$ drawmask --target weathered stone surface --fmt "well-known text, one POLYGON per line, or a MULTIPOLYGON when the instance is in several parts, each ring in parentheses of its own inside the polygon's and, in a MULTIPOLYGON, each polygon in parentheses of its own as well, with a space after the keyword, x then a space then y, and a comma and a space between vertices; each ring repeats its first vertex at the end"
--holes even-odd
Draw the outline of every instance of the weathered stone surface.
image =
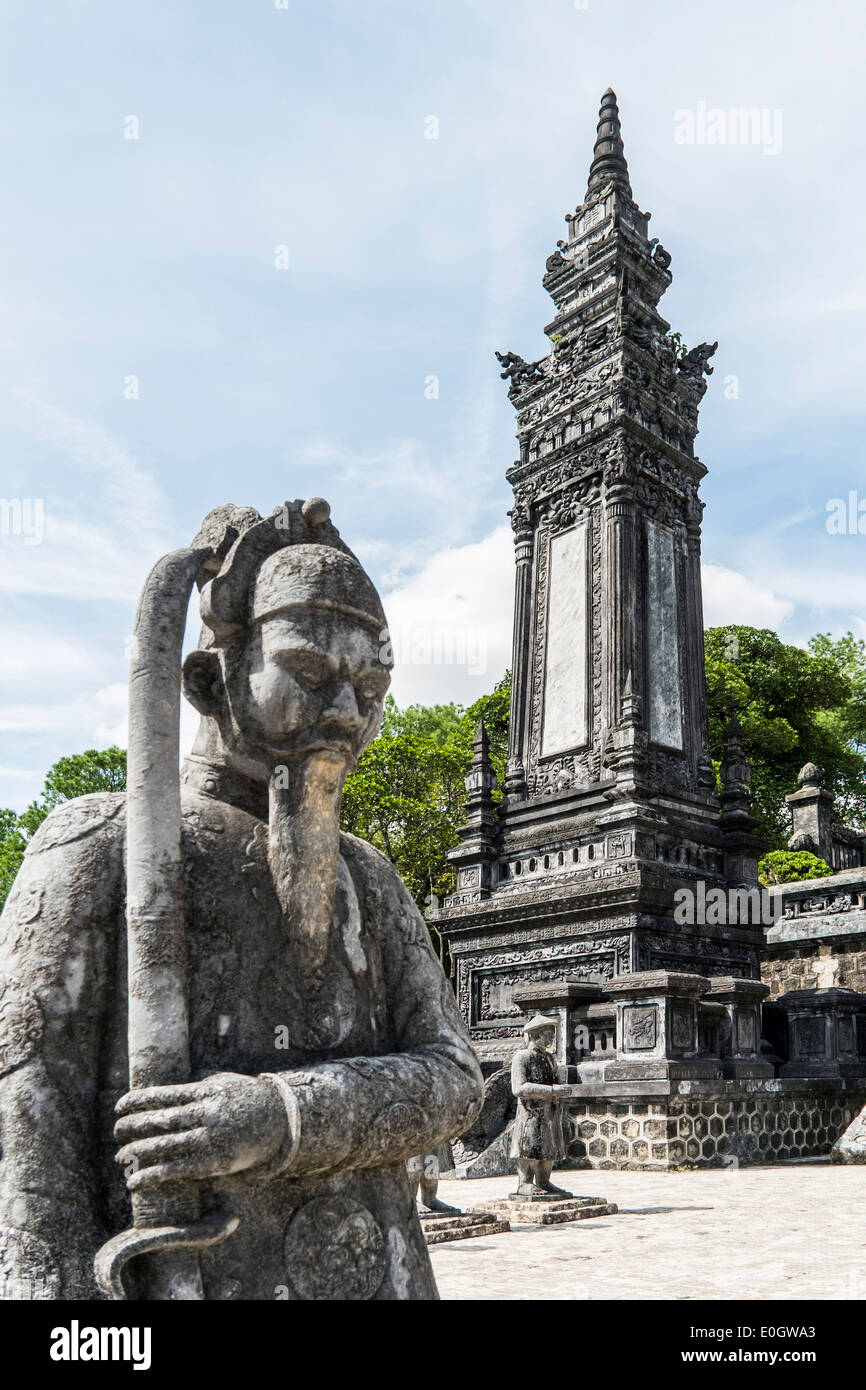
POLYGON ((524 1029, 525 1047, 514 1055, 511 1069, 512 1089, 517 1101, 517 1112, 512 1131, 511 1156, 515 1161, 520 1180, 518 1191, 526 1195, 536 1195, 540 1192, 564 1194, 550 1183, 550 1175, 555 1162, 564 1158, 566 1150, 560 1107, 561 1098, 569 1094, 569 1088, 559 1084, 555 1066, 547 1051, 556 1041, 556 1019, 540 1014, 527 1022, 524 1029))
POLYGON ((471 1158, 468 1162, 459 1164, 456 1172, 463 1178, 490 1178, 516 1173, 516 1163, 511 1154, 514 1121, 510 1121, 500 1135, 478 1154, 471 1158))
POLYGON ((852 1121, 846 1130, 833 1147, 832 1156, 834 1160, 849 1163, 866 1163, 866 1107, 852 1121))
POLYGON ((587 1105, 578 1100, 582 1087, 575 1087, 563 1110, 572 1118, 573 1137, 568 1146, 569 1164, 602 1169, 669 1170, 683 1166, 735 1168, 744 1163, 812 1158, 830 1155, 833 1145, 862 1107, 863 1087, 847 1088, 831 1081, 756 1081, 722 1082, 714 1092, 705 1082, 693 1083, 694 1094, 680 1094, 677 1089, 650 1107, 636 1100, 622 1104, 611 1098, 601 1103, 602 1117, 589 1121, 582 1117, 587 1105))
POLYGON ((8 1289, 32 1288, 31 1298, 98 1297, 93 1261, 99 1246, 103 1286, 130 1296, 223 1299, 432 1299, 436 1292, 405 1164, 470 1126, 481 1105, 481 1075, 424 922, 392 867, 371 847, 338 832, 342 782, 378 726, 388 677, 384 620, 372 586, 329 522, 326 503, 282 507, 266 522, 250 509, 222 508, 191 550, 160 563, 145 588, 136 631, 148 637, 134 663, 129 795, 85 797, 53 812, 33 839, 0 921, 0 1278, 8 1289), (201 729, 178 790, 175 749, 183 607, 198 565, 205 625, 201 646, 185 661, 185 690, 202 716, 201 729), (167 1219, 183 1234, 181 1252, 141 1253, 167 1219))
POLYGON ((427 1246, 439 1244, 449 1241, 471 1239, 505 1233, 511 1230, 508 1221, 493 1213, 479 1210, 460 1212, 453 1209, 455 1214, 449 1216, 431 1212, 421 1213, 421 1223, 427 1246))
POLYGON ((568 1197, 564 1199, 545 1193, 526 1195, 515 1193, 481 1203, 478 1210, 500 1213, 513 1226, 551 1225, 617 1214, 617 1206, 597 1197, 568 1197))
MULTIPOLYGON (((695 456, 698 411, 715 345, 704 343, 680 354, 657 305, 671 282, 670 255, 649 235, 648 218, 635 201, 626 175, 616 98, 606 92, 600 109, 596 151, 584 201, 568 218, 569 234, 548 259, 544 283, 555 304, 549 356, 531 365, 514 353, 499 354, 516 412, 520 455, 507 475, 514 489, 515 607, 509 754, 498 824, 472 822, 451 855, 458 881, 436 920, 456 964, 459 1004, 481 1062, 506 1066, 520 1045, 522 1018, 517 996, 537 986, 604 984, 624 974, 648 969, 755 978, 759 972, 760 922, 682 924, 674 918, 674 892, 701 879, 709 889, 756 882, 760 844, 745 802, 749 773, 736 728, 731 731, 723 767, 724 797, 720 807, 709 751, 700 589, 701 481, 707 469, 695 456)), ((562 1027, 558 1064, 577 1065, 575 1038, 562 1027)), ((589 1029, 601 1055, 613 1047, 609 1028, 589 1029)))

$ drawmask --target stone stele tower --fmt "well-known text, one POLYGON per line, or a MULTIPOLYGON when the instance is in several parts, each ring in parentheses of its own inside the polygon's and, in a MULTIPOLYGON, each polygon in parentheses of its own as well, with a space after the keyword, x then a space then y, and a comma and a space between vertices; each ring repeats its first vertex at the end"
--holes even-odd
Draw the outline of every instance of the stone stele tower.
POLYGON ((524 1012, 512 996, 549 981, 603 984, 622 974, 656 969, 759 979, 760 926, 678 924, 673 915, 675 889, 756 884, 759 843, 747 804, 749 770, 733 727, 722 768, 721 807, 708 745, 700 568, 701 480, 706 471, 693 449, 713 344, 685 351, 656 306, 671 281, 670 256, 648 232, 649 216, 633 200, 615 93, 603 94, 585 201, 566 217, 568 233, 547 260, 543 283, 555 304, 548 357, 530 364, 514 353, 498 354, 516 412, 520 457, 507 474, 514 490, 516 572, 510 750, 500 819, 491 810, 492 775, 483 728, 476 741, 467 822, 456 850, 457 888, 437 918, 456 965, 459 999, 480 1057, 493 1063, 513 1050, 524 1012))

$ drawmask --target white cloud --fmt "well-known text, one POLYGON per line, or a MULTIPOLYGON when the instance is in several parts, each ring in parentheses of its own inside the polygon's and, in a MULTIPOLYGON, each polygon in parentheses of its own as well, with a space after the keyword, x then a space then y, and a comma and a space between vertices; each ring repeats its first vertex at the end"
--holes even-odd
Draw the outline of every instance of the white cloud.
MULTIPOLYGON (((478 543, 445 550, 434 555, 414 577, 385 595, 384 602, 395 649, 396 664, 392 690, 399 704, 457 701, 467 704, 489 690, 511 664, 514 568, 514 554, 510 528, 502 526, 478 543)), ((718 564, 702 568, 705 624, 709 626, 737 623, 776 629, 793 613, 793 604, 736 572, 718 564)))
POLYGON ((83 692, 70 699, 49 703, 24 702, 0 706, 0 731, 47 734, 62 732, 68 735, 71 743, 80 742, 82 737, 106 745, 115 742, 125 729, 126 685, 115 684, 101 688, 93 692, 83 692))
POLYGON ((467 705, 492 689, 511 662, 514 558, 511 528, 503 525, 478 543, 447 549, 433 556, 415 576, 383 597, 395 650, 396 664, 392 690, 399 704, 459 702, 467 705))
POLYGON ((41 501, 44 514, 44 534, 37 545, 26 536, 4 535, 0 551, 0 592, 77 599, 107 598, 133 603, 155 558, 171 548, 165 523, 166 508, 157 484, 105 427, 69 413, 32 391, 21 388, 0 399, 0 425, 21 435, 24 451, 34 448, 37 461, 28 466, 29 485, 41 501))
POLYGON ((743 624, 761 628, 775 629, 792 614, 794 605, 786 599, 779 598, 769 589, 754 583, 743 574, 720 565, 702 565, 702 579, 704 622, 707 627, 731 624, 743 624))
POLYGON ((22 687, 29 685, 44 689, 47 682, 53 682, 58 672, 62 672, 64 683, 90 672, 97 657, 93 646, 46 624, 11 622, 7 616, 3 623, 3 645, 2 682, 20 682, 22 687))

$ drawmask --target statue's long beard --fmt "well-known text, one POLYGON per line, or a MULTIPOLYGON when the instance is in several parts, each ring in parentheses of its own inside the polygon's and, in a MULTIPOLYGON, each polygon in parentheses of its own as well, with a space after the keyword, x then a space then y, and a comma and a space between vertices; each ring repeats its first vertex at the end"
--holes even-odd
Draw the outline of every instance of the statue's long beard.
POLYGON ((334 914, 339 858, 339 801, 346 770, 344 761, 319 751, 275 770, 270 779, 268 857, 274 887, 308 987, 321 983, 334 914))

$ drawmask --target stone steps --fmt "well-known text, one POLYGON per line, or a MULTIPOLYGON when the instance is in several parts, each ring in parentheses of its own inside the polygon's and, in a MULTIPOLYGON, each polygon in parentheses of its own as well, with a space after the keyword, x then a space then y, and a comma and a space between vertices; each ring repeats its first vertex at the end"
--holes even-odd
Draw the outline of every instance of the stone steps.
POLYGON ((510 1231, 508 1220, 495 1213, 480 1210, 452 1214, 420 1213, 422 1228, 428 1245, 457 1240, 493 1235, 510 1231))
POLYGON ((529 1197, 509 1196, 491 1200, 480 1204, 479 1210, 498 1214, 512 1226, 557 1224, 616 1214, 618 1210, 616 1204, 606 1202, 603 1198, 591 1196, 576 1196, 565 1198, 541 1195, 529 1197))

